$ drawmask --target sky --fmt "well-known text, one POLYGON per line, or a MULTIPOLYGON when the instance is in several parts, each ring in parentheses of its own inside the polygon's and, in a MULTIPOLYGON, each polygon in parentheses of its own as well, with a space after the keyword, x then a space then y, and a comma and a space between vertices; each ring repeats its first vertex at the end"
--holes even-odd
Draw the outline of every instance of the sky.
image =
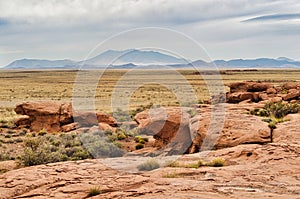
MULTIPOLYGON (((200 44, 211 59, 225 59, 269 57, 271 58, 284 57, 300 60, 300 0, 108 0, 0 0, 0 66, 4 66, 15 60, 24 58, 41 59, 71 59, 77 61, 85 59, 89 52, 102 42, 113 36, 129 30, 150 27, 166 28, 182 34, 200 44)), ((179 41, 175 39, 168 41, 176 44, 178 49, 184 52, 186 58, 191 60, 204 59, 195 48, 184 45, 179 41)), ((133 42, 138 42, 134 37, 119 37, 117 44, 105 46, 108 48, 120 50, 129 48, 133 42)), ((166 43, 166 39, 157 34, 156 38, 158 42, 166 43)), ((140 39, 148 39, 143 37, 140 39)))

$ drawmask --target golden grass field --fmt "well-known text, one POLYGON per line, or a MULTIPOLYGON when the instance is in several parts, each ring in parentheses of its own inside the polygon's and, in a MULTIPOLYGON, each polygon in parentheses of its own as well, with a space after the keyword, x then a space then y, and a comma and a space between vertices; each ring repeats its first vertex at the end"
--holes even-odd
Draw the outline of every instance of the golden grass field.
MULTIPOLYGON (((173 90, 171 92, 170 87, 174 88, 179 93, 184 93, 181 84, 188 84, 192 86, 198 102, 209 99, 208 88, 203 78, 208 79, 212 82, 218 82, 224 84, 232 82, 250 80, 270 81, 277 84, 287 81, 300 81, 300 70, 293 69, 287 70, 265 70, 253 71, 249 70, 243 71, 232 70, 222 71, 221 75, 212 74, 208 72, 202 76, 194 70, 163 71, 159 70, 135 70, 133 75, 129 70, 118 70, 105 70, 97 86, 95 97, 96 107, 99 111, 111 112, 111 99, 115 92, 123 93, 130 96, 130 101, 129 105, 132 110, 142 105, 154 104, 155 105, 172 106, 180 104, 173 90), (130 93, 126 84, 118 82, 123 77, 125 77, 138 88, 130 93), (162 81, 166 83, 165 85, 159 85, 162 81), (180 80, 180 74, 184 81, 180 80), (115 91, 116 85, 119 90, 115 91), (148 83, 144 84, 146 79, 148 83)), ((71 101, 75 94, 74 90, 76 85, 74 82, 80 82, 77 75, 83 76, 88 80, 99 78, 99 71, 83 71, 79 72, 76 70, 45 70, 41 71, 17 70, 2 70, 0 78, 1 79, 0 90, 1 94, 0 99, 1 104, 0 109, 1 114, 0 119, 7 119, 14 116, 13 109, 16 103, 33 100, 48 100, 71 101)), ((85 94, 89 93, 93 97, 92 87, 87 86, 83 87, 85 94)), ((192 101, 186 103, 198 103, 192 101)))

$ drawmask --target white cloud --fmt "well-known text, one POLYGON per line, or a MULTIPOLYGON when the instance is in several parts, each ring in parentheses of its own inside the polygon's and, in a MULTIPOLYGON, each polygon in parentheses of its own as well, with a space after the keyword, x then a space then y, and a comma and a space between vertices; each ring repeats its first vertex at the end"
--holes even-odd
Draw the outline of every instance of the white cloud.
MULTIPOLYGON (((207 47, 211 55, 216 58, 247 57, 247 53, 252 56, 263 51, 275 52, 271 47, 272 43, 284 46, 289 53, 281 56, 290 56, 297 59, 300 53, 295 46, 289 46, 285 43, 292 44, 292 40, 296 40, 300 32, 299 21, 275 21, 244 23, 240 21, 266 15, 299 13, 300 5, 299 0, 25 0, 0 0, 0 25, 0 46, 3 52, 12 52, 21 49, 25 52, 4 54, 0 58, 0 65, 4 65, 13 60, 29 56, 33 58, 64 58, 81 59, 83 53, 88 51, 96 44, 121 31, 136 27, 153 26, 165 27, 178 30, 194 38, 207 47), (229 50, 231 46, 239 47, 239 50, 229 50), (254 48, 260 47, 260 52, 254 48)), ((119 48, 126 48, 126 43, 131 41, 123 41, 119 48)), ((191 50, 191 57, 197 54, 191 50)))
POLYGON ((78 23, 94 22, 101 23, 107 22, 132 23, 184 23, 205 20, 223 18, 253 14, 260 12, 276 11, 279 6, 281 10, 287 11, 291 9, 295 9, 295 4, 299 9, 299 4, 293 3, 296 1, 290 0, 283 1, 257 0, 187 0, 113 0, 32 0, 9 0, 11 1, 2 0, 0 3, 0 18, 7 18, 13 20, 19 20, 32 23, 52 21, 61 23, 65 22, 78 23))

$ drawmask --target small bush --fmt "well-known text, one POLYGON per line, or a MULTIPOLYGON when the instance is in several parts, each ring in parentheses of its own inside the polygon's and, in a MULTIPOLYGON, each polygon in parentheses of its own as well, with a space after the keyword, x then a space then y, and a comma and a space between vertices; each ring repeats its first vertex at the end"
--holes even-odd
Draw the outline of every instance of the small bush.
POLYGON ((45 129, 41 129, 43 130, 38 131, 38 136, 43 136, 47 134, 47 131, 45 129))
POLYGON ((111 134, 113 135, 108 135, 107 137, 107 141, 112 142, 116 141, 117 139, 118 141, 118 138, 116 134, 111 134))
POLYGON ((272 121, 268 123, 270 124, 267 126, 271 129, 276 129, 276 122, 272 121))
POLYGON ((279 118, 283 118, 285 116, 289 114, 296 113, 300 112, 300 108, 299 104, 295 103, 288 103, 278 102, 276 103, 270 102, 265 104, 264 109, 268 112, 271 117, 279 118))
POLYGON ((191 109, 187 111, 191 118, 192 118, 198 114, 198 111, 194 109, 191 109))
POLYGON ((26 166, 30 166, 49 163, 54 162, 66 161, 71 160, 80 160, 84 159, 91 158, 90 153, 83 147, 81 141, 80 143, 79 137, 75 134, 65 134, 61 136, 54 135, 50 135, 34 137, 28 136, 24 139, 23 144, 24 145, 23 154, 19 158, 19 164, 26 166))
POLYGON ((216 158, 214 159, 206 165, 214 167, 220 167, 224 166, 225 162, 226 161, 222 158, 216 158))
POLYGON ((144 148, 144 145, 142 143, 138 143, 137 145, 136 143, 135 149, 138 150, 144 148))
POLYGON ((112 135, 113 133, 114 132, 110 129, 106 129, 104 132, 105 135, 112 135))
POLYGON ((116 141, 112 143, 117 147, 121 149, 124 147, 122 143, 120 142, 119 142, 116 141))
POLYGON ((91 197, 101 194, 101 192, 102 192, 100 187, 94 187, 90 188, 89 192, 87 196, 87 197, 91 197))
POLYGON ((150 171, 155 169, 160 168, 160 166, 158 162, 154 159, 148 159, 147 161, 137 166, 138 170, 141 171, 150 171))
POLYGON ((2 161, 11 160, 13 158, 8 155, 9 154, 4 154, 0 153, 0 161, 2 161))
POLYGON ((143 144, 149 141, 149 139, 147 137, 135 136, 134 139, 135 142, 143 144))
POLYGON ((117 135, 117 139, 119 140, 123 140, 127 138, 126 134, 123 132, 118 132, 117 135))

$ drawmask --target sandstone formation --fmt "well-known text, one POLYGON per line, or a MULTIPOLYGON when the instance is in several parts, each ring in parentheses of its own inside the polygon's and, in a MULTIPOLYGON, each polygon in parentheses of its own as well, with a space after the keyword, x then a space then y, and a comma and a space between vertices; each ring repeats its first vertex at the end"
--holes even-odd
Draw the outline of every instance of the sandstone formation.
MULTIPOLYGON (((253 143, 261 144, 270 142, 270 130, 267 123, 262 121, 261 117, 245 114, 252 107, 248 105, 229 105, 229 103, 223 113, 217 110, 219 109, 212 109, 212 107, 202 108, 200 111, 201 114, 191 119, 191 133, 196 135, 194 139, 191 147, 189 152, 193 153, 208 149, 214 149, 225 148, 235 146, 242 144, 246 144, 253 143), (211 115, 216 113, 220 116, 213 121, 211 115)), ((256 106, 252 106, 253 108, 256 106)))
POLYGON ((201 160, 208 162, 215 158, 222 158, 226 161, 224 167, 214 167, 202 166, 198 168, 170 167, 164 167, 165 163, 160 161, 161 168, 148 172, 132 172, 139 162, 135 158, 146 158, 149 150, 145 148, 137 157, 132 153, 114 159, 88 160, 54 163, 17 169, 14 161, 0 162, 0 171, 11 170, 0 175, 0 199, 21 198, 75 198, 87 198, 91 188, 97 187, 100 191, 99 195, 91 197, 104 199, 117 198, 164 198, 168 199, 195 198, 288 198, 295 199, 300 197, 300 132, 299 128, 300 114, 291 114, 286 117, 286 122, 278 123, 273 133, 273 143, 270 143, 270 130, 267 123, 262 121, 262 117, 246 114, 250 110, 263 107, 266 101, 279 101, 284 100, 298 102, 300 85, 288 83, 280 86, 256 82, 231 83, 230 91, 227 95, 227 101, 236 104, 225 104, 221 103, 201 105, 195 108, 196 112, 192 115, 189 109, 174 107, 146 110, 137 114, 132 122, 118 122, 112 117, 103 113, 85 112, 74 112, 70 103, 46 102, 28 102, 17 105, 15 111, 22 116, 15 120, 15 126, 29 128, 33 131, 44 129, 49 132, 58 131, 70 131, 77 129, 78 133, 91 132, 96 129, 115 131, 117 126, 125 125, 131 128, 137 127, 139 133, 155 137, 154 149, 158 151, 166 151, 168 155, 177 155, 185 152, 194 153, 181 155, 176 161, 181 165, 194 164, 201 160), (261 103, 247 103, 256 101, 261 103))
POLYGON ((300 190, 300 174, 299 170, 300 156, 299 157, 300 150, 299 145, 291 146, 284 143, 278 144, 277 143, 264 145, 250 144, 212 151, 207 155, 200 153, 182 156, 178 161, 185 165, 188 162, 196 162, 204 155, 205 158, 211 159, 215 157, 221 157, 225 159, 228 165, 223 167, 201 167, 197 169, 181 168, 162 168, 146 173, 133 173, 115 170, 111 169, 103 164, 98 160, 89 160, 55 163, 18 169, 0 175, 0 199, 23 198, 52 198, 56 199, 67 198, 73 199, 84 198, 88 195, 90 189, 98 186, 102 193, 91 198, 105 199, 162 198, 170 199, 195 198, 209 198, 213 199, 226 198, 289 198, 294 199, 299 198, 300 190))
POLYGON ((172 153, 182 154, 187 150, 191 143, 191 139, 189 127, 189 121, 190 115, 184 110, 180 108, 172 107, 166 108, 159 108, 148 110, 142 112, 137 114, 134 119, 139 124, 138 128, 138 132, 142 134, 148 135, 152 135, 156 139, 155 146, 158 147, 163 147, 169 145, 168 147, 172 148, 172 153))
POLYGON ((230 92, 226 93, 226 102, 231 103, 238 103, 247 100, 251 102, 256 102, 269 100, 275 102, 283 100, 288 101, 295 100, 299 102, 300 100, 300 85, 295 83, 287 83, 277 86, 267 83, 250 81, 246 82, 239 82, 228 84, 230 88, 230 92))
POLYGON ((87 112, 73 112, 73 109, 71 103, 63 103, 51 101, 44 101, 40 102, 25 102, 17 105, 15 109, 15 113, 22 115, 14 121, 17 127, 29 127, 31 131, 39 131, 44 129, 48 132, 58 132, 62 131, 66 132, 74 130, 78 127, 93 126, 99 123, 105 123, 111 126, 115 126, 116 122, 113 117, 103 113, 87 112))

